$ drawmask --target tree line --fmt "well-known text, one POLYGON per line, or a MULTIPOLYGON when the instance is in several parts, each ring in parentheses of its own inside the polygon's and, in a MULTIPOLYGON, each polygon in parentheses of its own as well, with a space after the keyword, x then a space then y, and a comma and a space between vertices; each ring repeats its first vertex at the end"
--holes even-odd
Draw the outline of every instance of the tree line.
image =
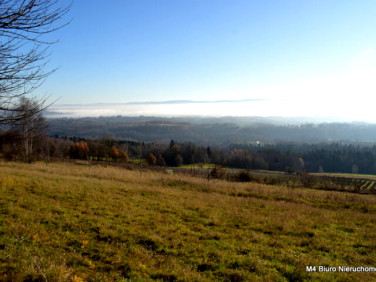
POLYGON ((221 147, 202 146, 191 142, 179 142, 172 140, 167 144, 155 142, 149 143, 115 139, 111 137, 104 137, 97 139, 89 139, 74 137, 46 136, 45 121, 41 115, 30 120, 27 126, 23 123, 0 132, 0 153, 3 158, 10 160, 24 160, 28 161, 58 159, 78 159, 96 161, 123 162, 134 161, 143 162, 152 165, 178 167, 183 165, 200 164, 212 164, 232 168, 263 170, 284 171, 288 173, 299 172, 331 172, 376 174, 376 144, 356 144, 334 143, 307 144, 303 143, 281 143, 269 144, 265 143, 233 144, 221 147))

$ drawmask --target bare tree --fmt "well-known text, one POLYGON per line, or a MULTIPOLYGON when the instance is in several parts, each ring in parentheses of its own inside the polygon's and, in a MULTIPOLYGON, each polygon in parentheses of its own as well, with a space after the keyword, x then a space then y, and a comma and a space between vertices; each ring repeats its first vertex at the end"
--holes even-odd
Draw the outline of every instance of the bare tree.
MULTIPOLYGON (((45 40, 46 35, 53 32, 67 24, 68 23, 61 22, 64 15, 69 11, 70 5, 66 6, 61 6, 58 0, 0 0, 0 123, 11 123, 22 119, 23 108, 21 108, 20 98, 25 96, 41 85, 48 75, 54 72, 54 69, 46 71, 45 67, 47 62, 49 47, 57 41, 45 40)), ((43 110, 45 99, 41 98, 38 103, 32 103, 30 110, 36 113, 43 110)))
MULTIPOLYGON (((20 109, 19 112, 19 120, 13 122, 13 128, 18 134, 21 147, 21 151, 19 153, 23 160, 27 161, 31 161, 37 148, 35 145, 37 137, 44 137, 47 129, 47 123, 43 117, 41 112, 35 112, 35 109, 38 109, 39 101, 35 99, 30 99, 22 97, 19 102, 19 106, 16 106, 20 109)), ((42 144, 38 144, 38 146, 42 146, 42 144)))

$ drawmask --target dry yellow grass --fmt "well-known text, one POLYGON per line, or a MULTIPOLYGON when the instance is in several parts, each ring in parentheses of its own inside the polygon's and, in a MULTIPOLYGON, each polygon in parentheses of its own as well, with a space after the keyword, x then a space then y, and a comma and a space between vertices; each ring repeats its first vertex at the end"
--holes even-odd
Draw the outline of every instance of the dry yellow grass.
POLYGON ((131 171, 119 168, 57 163, 44 163, 26 164, 2 162, 0 166, 0 276, 2 280, 61 281, 166 280, 206 281, 215 280, 247 281, 252 280, 355 280, 364 281, 376 278, 375 273, 332 273, 306 272, 306 266, 376 266, 375 243, 376 225, 376 196, 365 195, 244 183, 234 183, 150 172, 131 171))

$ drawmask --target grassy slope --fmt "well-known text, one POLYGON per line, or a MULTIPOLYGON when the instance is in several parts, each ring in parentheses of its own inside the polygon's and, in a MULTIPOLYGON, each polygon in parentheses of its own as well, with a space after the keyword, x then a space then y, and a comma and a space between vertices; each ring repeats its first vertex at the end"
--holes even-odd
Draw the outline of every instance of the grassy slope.
POLYGON ((191 281, 220 280, 296 280, 313 279, 324 280, 341 279, 368 280, 376 278, 375 273, 306 273, 305 265, 350 266, 376 266, 376 196, 252 184, 232 183, 148 172, 144 173, 109 167, 93 167, 70 164, 32 164, 0 163, 0 280, 17 281, 27 279, 31 281, 110 281, 130 278, 171 280, 175 279, 191 281))

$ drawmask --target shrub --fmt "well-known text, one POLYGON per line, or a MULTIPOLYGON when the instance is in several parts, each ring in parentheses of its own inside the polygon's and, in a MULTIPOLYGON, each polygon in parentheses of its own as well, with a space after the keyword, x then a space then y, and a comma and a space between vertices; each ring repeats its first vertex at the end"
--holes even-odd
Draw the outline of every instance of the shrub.
POLYGON ((232 177, 233 180, 239 182, 248 182, 252 181, 252 177, 248 172, 242 171, 236 174, 232 177))
POLYGON ((149 152, 146 158, 146 159, 150 165, 155 165, 157 162, 157 158, 154 156, 155 155, 149 152))

